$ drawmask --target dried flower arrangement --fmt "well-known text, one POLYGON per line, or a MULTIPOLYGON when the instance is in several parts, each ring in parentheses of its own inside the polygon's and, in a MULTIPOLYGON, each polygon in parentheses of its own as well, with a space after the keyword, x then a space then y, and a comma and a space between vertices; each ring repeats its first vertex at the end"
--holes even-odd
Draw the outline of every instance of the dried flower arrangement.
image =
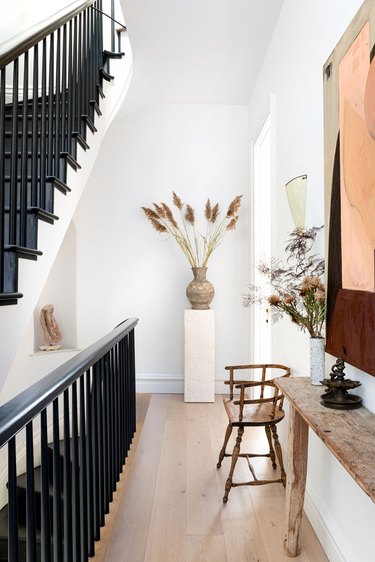
POLYGON ((238 212, 240 208, 242 195, 235 197, 229 206, 225 216, 219 221, 219 204, 212 205, 209 198, 206 201, 204 214, 207 222, 205 235, 197 233, 195 222, 195 210, 188 204, 183 202, 174 191, 172 199, 174 206, 180 211, 180 219, 179 224, 176 220, 171 209, 166 203, 162 202, 159 204, 153 203, 154 209, 145 207, 142 208, 145 214, 157 232, 170 234, 176 241, 188 260, 191 267, 206 267, 209 258, 213 251, 220 243, 226 232, 234 229, 238 220, 238 212))
POLYGON ((315 254, 310 253, 318 232, 322 227, 313 227, 309 229, 297 228, 291 233, 285 249, 287 256, 286 263, 273 257, 270 264, 263 262, 258 263, 258 270, 266 279, 272 290, 271 295, 264 295, 258 286, 249 285, 250 293, 244 296, 244 305, 247 306, 267 302, 270 308, 272 321, 276 321, 285 314, 304 331, 308 331, 310 337, 315 338, 322 337, 326 310, 325 299, 325 289, 322 279, 324 272, 324 261, 315 254))

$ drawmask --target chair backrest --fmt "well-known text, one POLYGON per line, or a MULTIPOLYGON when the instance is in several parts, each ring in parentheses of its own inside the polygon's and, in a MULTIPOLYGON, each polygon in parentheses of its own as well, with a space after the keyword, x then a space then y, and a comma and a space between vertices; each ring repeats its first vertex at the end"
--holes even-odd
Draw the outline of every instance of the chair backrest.
POLYGON ((224 383, 229 385, 230 389, 230 400, 234 401, 234 404, 239 405, 239 415, 241 420, 245 404, 259 404, 272 401, 273 405, 272 411, 274 416, 277 407, 282 410, 283 404, 284 396, 274 384, 274 379, 281 377, 289 377, 291 373, 290 368, 286 366, 277 364, 255 364, 253 365, 238 365, 224 367, 229 370, 230 378, 224 383), (251 377, 244 378, 246 370, 251 370, 251 377), (239 400, 233 400, 235 393, 239 394, 239 400), (242 371, 243 376, 237 375, 236 371, 242 371), (250 390, 250 397, 244 396, 250 390))

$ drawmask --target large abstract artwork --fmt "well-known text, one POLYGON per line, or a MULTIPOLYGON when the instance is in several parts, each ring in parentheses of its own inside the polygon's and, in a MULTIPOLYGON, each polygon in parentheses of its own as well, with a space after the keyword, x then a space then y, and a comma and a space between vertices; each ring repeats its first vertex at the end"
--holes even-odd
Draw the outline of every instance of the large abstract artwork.
POLYGON ((336 356, 340 356, 347 362, 375 376, 375 55, 375 3, 371 0, 366 0, 325 65, 324 70, 325 117, 325 184, 328 263, 327 274, 327 333, 326 350, 336 356))

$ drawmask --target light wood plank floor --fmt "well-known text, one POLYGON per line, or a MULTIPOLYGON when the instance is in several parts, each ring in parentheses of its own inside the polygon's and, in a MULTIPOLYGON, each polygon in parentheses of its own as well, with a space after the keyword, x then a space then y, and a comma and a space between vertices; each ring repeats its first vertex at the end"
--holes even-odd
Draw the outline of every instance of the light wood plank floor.
MULTIPOLYGON (((240 487, 231 490, 228 503, 224 506, 222 498, 230 460, 225 458, 221 469, 216 469, 218 453, 221 447, 227 420, 220 396, 214 404, 184 404, 182 395, 139 395, 137 433, 109 514, 106 519, 106 526, 102 531, 102 539, 96 546, 95 562, 250 562, 328 562, 327 558, 306 517, 303 522, 301 555, 293 559, 286 557, 283 549, 284 489, 279 483, 255 487, 240 487)), ((264 429, 246 429, 243 450, 258 452, 267 450, 264 429)), ((274 473, 266 459, 256 459, 253 463, 259 478, 274 473)), ((245 459, 239 459, 234 480, 249 480, 249 471, 245 459)), ((233 435, 229 444, 233 446, 233 435)))

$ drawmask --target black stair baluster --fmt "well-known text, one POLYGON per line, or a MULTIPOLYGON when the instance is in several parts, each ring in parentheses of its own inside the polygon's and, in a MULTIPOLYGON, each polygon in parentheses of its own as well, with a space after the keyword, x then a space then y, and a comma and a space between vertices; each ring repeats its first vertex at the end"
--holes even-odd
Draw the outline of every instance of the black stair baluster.
POLYGON ((29 61, 29 52, 25 51, 23 59, 24 66, 23 79, 22 122, 21 164, 21 175, 20 196, 19 209, 20 207, 19 220, 19 229, 18 242, 20 246, 27 247, 27 217, 28 195, 28 109, 28 83, 29 61))
MULTIPOLYGON (((103 16, 100 12, 99 19, 99 31, 98 36, 99 34, 99 67, 102 68, 103 66, 103 16)), ((101 11, 103 10, 102 4, 102 0, 98 0, 99 2, 99 6, 98 6, 101 11)))
POLYGON ((26 540, 27 558, 27 562, 36 562, 37 558, 36 547, 36 532, 35 509, 35 492, 34 469, 34 454, 33 431, 33 423, 31 420, 26 427, 26 462, 27 480, 26 497, 27 523, 26 527, 27 533, 26 540))
POLYGON ((17 477, 16 470, 16 438, 12 437, 8 443, 8 520, 8 562, 19 562, 18 528, 17 497, 17 485, 16 481, 17 477))
MULTIPOLYGON (((72 76, 71 99, 72 115, 71 119, 72 125, 72 133, 79 133, 78 106, 77 108, 78 98, 77 86, 78 74, 78 67, 79 63, 78 59, 80 55, 78 48, 78 36, 79 18, 75 16, 74 21, 73 51, 72 58, 73 56, 72 65, 72 76)), ((76 147, 75 145, 73 156, 76 158, 76 147)))
POLYGON ((10 179, 9 210, 9 244, 17 244, 17 216, 18 194, 18 183, 17 179, 18 175, 18 99, 19 77, 19 60, 18 58, 13 61, 13 75, 12 108, 12 131, 11 154, 10 179))
POLYGON ((92 10, 92 74, 91 78, 92 82, 92 93, 91 95, 93 100, 99 105, 98 90, 97 91, 98 75, 98 71, 97 48, 97 33, 98 29, 97 24, 97 12, 94 10, 92 10))
POLYGON ((75 381, 72 385, 72 508, 73 536, 73 562, 81 562, 80 537, 80 508, 79 485, 79 446, 78 442, 79 438, 78 429, 78 415, 77 392, 77 384, 75 381))
POLYGON ((105 478, 106 474, 105 469, 106 468, 105 457, 106 452, 105 445, 104 416, 104 401, 103 362, 103 358, 99 360, 98 369, 99 381, 97 398, 98 410, 98 418, 99 432, 98 430, 99 437, 98 441, 99 453, 99 481, 100 503, 100 526, 104 526, 105 518, 105 478))
POLYGON ((63 536, 62 529, 62 496, 61 473, 59 420, 59 403, 57 397, 53 402, 53 542, 54 562, 63 562, 63 557, 62 540, 63 536))
POLYGON ((66 23, 63 27, 62 55, 62 67, 61 90, 61 152, 67 152, 68 150, 66 134, 67 136, 67 90, 66 92, 67 84, 67 26, 66 23))
POLYGON ((111 19, 112 17, 111 24, 111 51, 114 52, 115 52, 115 9, 115 4, 114 0, 111 0, 111 19))
POLYGON ((67 87, 67 125, 66 140, 67 142, 66 147, 66 151, 70 154, 75 157, 72 153, 72 143, 73 121, 73 96, 75 85, 73 78, 73 20, 70 20, 69 25, 69 31, 68 54, 68 68, 67 70, 68 74, 67 87))
POLYGON ((123 369, 124 361, 123 344, 123 340, 121 340, 118 345, 119 345, 119 358, 120 380, 120 392, 119 390, 120 398, 120 425, 122 429, 121 434, 121 463, 124 464, 125 460, 125 452, 126 430, 126 412, 124 400, 124 367, 123 369))
POLYGON ((92 401, 93 405, 92 412, 92 422, 93 462, 93 486, 94 512, 94 537, 97 542, 100 539, 101 511, 101 505, 100 482, 102 481, 101 474, 101 455, 100 430, 99 410, 100 398, 100 377, 99 364, 95 363, 93 367, 93 379, 92 384, 93 388, 92 401))
POLYGON ((0 84, 0 291, 4 292, 4 249, 5 241, 4 237, 5 229, 4 218, 5 208, 5 108, 6 76, 6 67, 1 69, 0 84))
MULTIPOLYGON (((100 21, 99 19, 101 16, 100 12, 95 11, 95 21, 96 25, 95 34, 95 89, 95 99, 99 104, 99 87, 101 87, 100 80, 100 69, 101 65, 100 60, 99 46, 100 38, 100 21)), ((96 2, 95 7, 98 7, 98 2, 96 2)))
MULTIPOLYGON (((112 452, 111 456, 112 460, 112 492, 116 490, 117 474, 117 425, 116 421, 117 411, 117 405, 115 391, 115 375, 116 377, 115 368, 114 353, 114 349, 112 348, 109 353, 110 353, 111 368, 110 371, 111 401, 111 434, 112 452)), ((111 495, 112 497, 111 502, 113 499, 113 492, 111 495)))
POLYGON ((63 406, 64 410, 63 418, 64 428, 64 442, 63 449, 64 453, 63 458, 63 477, 64 501, 63 505, 64 535, 64 562, 71 562, 73 558, 72 529, 72 476, 71 472, 72 468, 71 461, 70 419, 69 389, 64 390, 64 402, 63 406))
MULTIPOLYGON (((38 152, 41 159, 40 150, 40 144, 38 140, 39 119, 38 112, 38 102, 39 94, 38 96, 39 52, 38 44, 34 46, 33 55, 33 83, 32 106, 32 128, 31 151, 31 206, 35 207, 38 206, 38 171, 40 174, 40 168, 38 168, 38 152)), ((27 146, 27 137, 26 139, 26 148, 27 146)))
POLYGON ((120 386, 119 359, 118 354, 119 348, 119 344, 117 343, 114 348, 115 379, 115 384, 114 391, 116 406, 115 426, 116 430, 116 481, 118 482, 122 471, 121 454, 121 434, 122 430, 120 421, 121 417, 120 402, 120 386))
POLYGON ((82 29, 83 33, 82 38, 82 57, 83 61, 82 68, 82 80, 81 93, 82 115, 88 116, 87 101, 88 96, 87 91, 88 72, 87 63, 87 10, 84 10, 82 17, 82 29))
MULTIPOLYGON (((61 106, 60 102, 61 94, 60 90, 61 86, 61 31, 60 27, 57 31, 56 52, 56 60, 55 83, 55 102, 54 106, 55 110, 55 133, 54 156, 55 161, 54 168, 54 175, 59 178, 60 176, 61 140, 61 106)), ((64 181, 67 178, 63 177, 64 181)))
POLYGON ((91 369, 86 372, 86 386, 85 384, 86 394, 85 398, 86 406, 86 433, 87 437, 86 442, 87 468, 87 500, 88 526, 87 530, 88 548, 88 556, 93 557, 95 552, 94 541, 94 476, 93 478, 94 468, 93 441, 93 417, 92 413, 93 405, 93 393, 92 374, 91 369))
POLYGON ((129 444, 130 445, 133 436, 136 430, 136 396, 135 373, 135 334, 133 329, 127 337, 129 338, 130 356, 130 366, 129 379, 130 387, 131 391, 129 395, 132 406, 131 413, 132 413, 131 426, 131 438, 129 444))
POLYGON ((51 549, 51 537, 50 514, 49 491, 49 477, 48 454, 48 444, 47 421, 47 413, 46 409, 42 409, 40 417, 41 431, 41 558, 43 562, 52 562, 51 549))
MULTIPOLYGON (((52 177, 54 174, 54 122, 53 118, 54 108, 53 109, 54 103, 54 36, 53 32, 50 36, 49 51, 49 56, 48 97, 48 136, 47 159, 47 176, 52 177)), ((52 196, 52 187, 51 189, 51 198, 52 196)))
POLYGON ((86 53, 87 75, 87 101, 88 99, 87 109, 89 117, 92 119, 94 118, 93 113, 93 109, 91 106, 90 101, 92 100, 91 87, 91 74, 92 70, 91 66, 92 46, 91 42, 92 32, 92 9, 86 10, 87 18, 87 44, 86 53))
POLYGON ((105 479, 104 477, 105 485, 105 513, 107 514, 109 511, 110 495, 111 491, 110 482, 111 473, 110 468, 110 424, 109 401, 108 378, 108 359, 107 354, 104 358, 103 389, 103 411, 104 431, 104 435, 105 443, 104 441, 105 461, 105 479))
POLYGON ((80 13, 78 17, 78 34, 77 57, 77 130, 85 139, 86 137, 85 132, 82 123, 82 13, 80 13))
POLYGON ((81 549, 81 558, 82 562, 86 562, 88 558, 87 537, 88 528, 87 521, 87 486, 88 482, 87 475, 86 439, 86 427, 85 404, 85 394, 84 375, 81 375, 79 382, 79 398, 80 406, 79 410, 80 414, 80 429, 79 448, 80 468, 79 472, 80 476, 79 482, 80 494, 80 527, 81 549))
POLYGON ((124 379, 124 397, 126 413, 126 432, 125 451, 128 449, 130 440, 130 428, 131 410, 129 400, 129 379, 128 375, 129 371, 129 361, 128 344, 129 340, 127 335, 124 339, 124 367, 125 367, 123 375, 124 379))
POLYGON ((47 159, 47 132, 46 123, 47 117, 46 115, 47 103, 47 41, 45 38, 42 45, 41 84, 41 112, 40 135, 40 170, 39 201, 38 205, 43 209, 52 212, 53 209, 47 204, 46 183, 46 179, 47 173, 46 169, 47 159))

